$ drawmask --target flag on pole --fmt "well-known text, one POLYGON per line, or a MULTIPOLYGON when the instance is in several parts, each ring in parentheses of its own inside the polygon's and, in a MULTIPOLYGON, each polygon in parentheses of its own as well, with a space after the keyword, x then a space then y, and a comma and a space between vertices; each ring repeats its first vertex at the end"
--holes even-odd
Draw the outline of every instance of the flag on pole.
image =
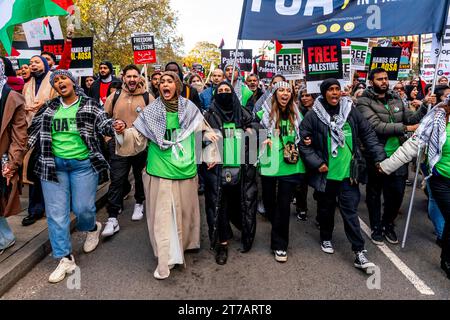
POLYGON ((225 43, 224 44, 224 40, 223 37, 219 45, 219 49, 222 49, 224 47, 225 43))
MULTIPOLYGON (((0 40, 8 54, 11 54, 11 50, 14 30, 15 25, 30 21, 40 17, 53 16, 64 16, 68 14, 66 10, 56 3, 62 1, 54 0, 0 0, 0 40)), ((66 0, 62 2, 68 3, 66 0)))

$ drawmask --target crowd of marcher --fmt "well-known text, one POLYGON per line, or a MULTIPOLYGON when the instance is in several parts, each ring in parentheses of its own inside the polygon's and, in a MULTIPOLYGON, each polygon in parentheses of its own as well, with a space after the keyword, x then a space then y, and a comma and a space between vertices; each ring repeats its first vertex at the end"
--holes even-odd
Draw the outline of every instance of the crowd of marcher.
MULTIPOLYGON (((210 249, 214 251, 216 264, 223 265, 227 263, 229 242, 233 239, 233 225, 240 232, 241 252, 250 252, 255 238, 257 214, 261 215, 271 223, 270 247, 276 261, 282 263, 288 260, 289 230, 292 203, 299 222, 314 217, 318 230, 318 244, 324 253, 333 254, 334 215, 337 207, 342 215, 345 233, 354 253, 354 266, 365 271, 376 264, 369 260, 359 220, 360 189, 365 184, 372 242, 380 246, 386 241, 394 246, 399 242, 395 225, 405 194, 410 162, 423 154, 421 170, 429 203, 428 212, 437 236, 436 243, 442 247, 441 266, 450 279, 450 89, 447 77, 440 77, 433 93, 430 85, 424 87, 417 81, 390 83, 387 72, 380 68, 371 70, 367 82, 356 80, 346 88, 336 79, 325 79, 320 86, 320 93, 309 93, 305 83, 288 81, 281 75, 275 75, 267 86, 253 73, 243 78, 239 66, 229 63, 212 71, 207 81, 193 71, 187 74, 177 62, 168 62, 163 71, 155 71, 146 80, 135 65, 126 66, 117 79, 109 60, 99 63, 98 77, 86 77, 80 82, 67 70, 71 55, 65 55, 57 67, 53 53, 41 52, 16 72, 7 58, 0 59, 0 145, 2 157, 2 176, 0 180, 0 251, 15 245, 15 237, 5 218, 20 211, 19 196, 22 185, 29 184, 29 209, 21 224, 27 227, 46 215, 53 255, 60 262, 48 279, 53 283, 59 282, 77 267, 70 240, 70 212, 75 213, 77 230, 87 234, 83 249, 87 253, 95 251, 101 237, 112 237, 120 230, 119 219, 124 208, 124 200, 133 189, 135 203, 131 219, 138 222, 146 216, 151 244, 158 263, 153 277, 165 280, 176 265, 185 265, 184 251, 200 249, 201 212, 199 195, 204 195, 210 249), (108 220, 103 224, 97 221, 95 201, 98 184, 110 181, 107 197, 108 220), (308 187, 318 205, 316 215, 309 212, 308 187), (134 178, 131 185, 129 178, 130 168, 134 178)), ((70 47, 71 31, 65 44, 70 47)))

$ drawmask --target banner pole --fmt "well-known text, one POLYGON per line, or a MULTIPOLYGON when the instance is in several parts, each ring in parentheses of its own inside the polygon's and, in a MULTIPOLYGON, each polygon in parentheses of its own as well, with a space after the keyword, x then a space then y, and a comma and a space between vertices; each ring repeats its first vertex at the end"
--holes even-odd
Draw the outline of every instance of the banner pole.
POLYGON ((436 63, 434 76, 432 84, 431 93, 433 94, 435 90, 437 79, 437 73, 441 60, 441 53, 443 45, 443 40, 444 36, 442 34, 439 46, 439 54, 437 59, 437 63, 436 63))
MULTIPOLYGON (((239 47, 240 39, 237 39, 236 45, 235 56, 233 64, 233 68, 231 84, 233 87, 234 79, 235 81, 234 77, 236 66, 237 60, 237 56, 239 47)), ((238 76, 239 78, 239 75, 238 76)))
POLYGON ((419 146, 416 163, 416 170, 415 175, 412 192, 409 207, 405 229, 402 243, 401 248, 403 249, 405 248, 406 240, 408 232, 411 216, 414 203, 414 201, 416 189, 421 160, 422 152, 421 146, 419 144, 419 146))
POLYGON ((147 64, 144 64, 145 71, 144 69, 145 74, 145 78, 147 90, 148 92, 150 87, 149 86, 148 75, 147 64))

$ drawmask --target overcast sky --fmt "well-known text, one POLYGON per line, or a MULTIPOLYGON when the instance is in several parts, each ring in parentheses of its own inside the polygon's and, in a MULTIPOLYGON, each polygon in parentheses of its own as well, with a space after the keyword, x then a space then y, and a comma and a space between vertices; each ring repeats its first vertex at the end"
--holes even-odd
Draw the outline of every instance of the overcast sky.
MULTIPOLYGON (((236 42, 239 26, 243 2, 242 0, 171 0, 171 7, 178 12, 179 21, 178 22, 178 33, 184 37, 185 53, 188 53, 195 45, 198 41, 207 41, 216 45, 220 44, 222 37, 225 43, 225 49, 231 49, 236 47, 236 42)), ((262 46, 262 41, 244 41, 243 48, 254 50, 253 54, 256 55, 256 49, 262 46)))

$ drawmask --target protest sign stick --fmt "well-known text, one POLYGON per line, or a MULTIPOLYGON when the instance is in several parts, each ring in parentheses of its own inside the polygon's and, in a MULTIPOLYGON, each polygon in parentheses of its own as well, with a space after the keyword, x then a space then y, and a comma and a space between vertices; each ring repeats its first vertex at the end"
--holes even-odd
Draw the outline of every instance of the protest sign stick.
MULTIPOLYGON (((434 94, 435 89, 437 80, 438 72, 437 73, 441 60, 441 53, 443 45, 443 40, 444 36, 442 34, 439 46, 439 54, 437 59, 437 63, 436 63, 434 76, 432 84, 431 93, 434 94)), ((432 107, 431 102, 428 107, 428 112, 430 111, 432 107)))
MULTIPOLYGON (((234 76, 236 67, 238 51, 239 49, 239 45, 241 40, 239 39, 237 39, 236 47, 235 56, 233 64, 233 68, 231 84, 233 87, 234 79, 235 81, 234 76)), ((238 76, 239 78, 239 75, 238 76)))
POLYGON ((145 64, 144 65, 145 70, 144 68, 145 79, 146 83, 147 91, 149 91, 150 86, 149 88, 148 73, 148 66, 149 65, 145 64))
POLYGON ((409 207, 406 224, 402 243, 401 248, 404 249, 408 232, 409 225, 413 207, 416 189, 419 171, 420 169, 420 165, 422 153, 422 149, 420 143, 417 155, 416 165, 416 169, 412 192, 409 207))

